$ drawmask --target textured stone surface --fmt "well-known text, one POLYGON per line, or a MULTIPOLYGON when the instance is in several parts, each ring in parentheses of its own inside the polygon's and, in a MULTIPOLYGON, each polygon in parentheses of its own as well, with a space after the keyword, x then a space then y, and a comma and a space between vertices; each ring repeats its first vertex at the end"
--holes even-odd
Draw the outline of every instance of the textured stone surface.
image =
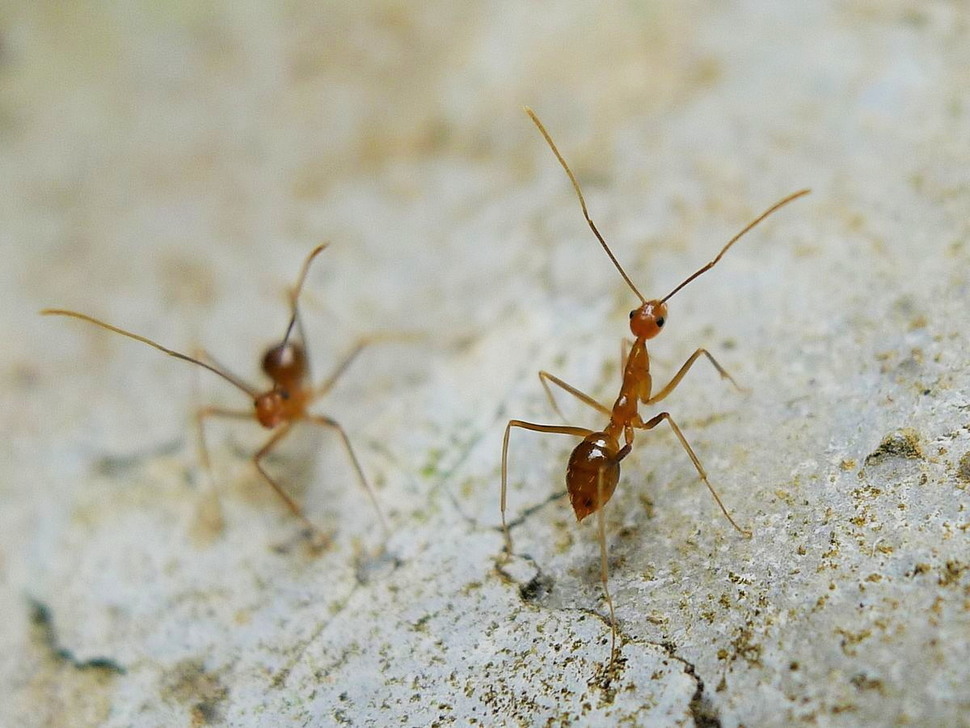
MULTIPOLYGON (((2 293, 0 543, 0 725, 285 725, 966 725, 970 622, 967 490, 970 486, 970 242, 970 20, 958 3, 731 4, 623 3, 559 5, 369 4, 208 5, 8 7, 0 11, 0 289, 2 293), (570 438, 513 433, 510 506, 517 557, 500 569, 499 456, 506 419, 556 421, 534 372, 545 368, 606 402, 615 396, 621 336, 634 301, 586 229, 566 179, 519 107, 537 109, 582 180, 595 218, 645 295, 663 295, 770 202, 805 185, 814 193, 773 217, 671 303, 668 331, 653 344, 655 382, 665 381, 697 346, 707 347, 752 393, 734 392, 702 361, 667 402, 750 541, 739 537, 717 510, 676 441, 664 428, 639 435, 607 514, 611 583, 621 629, 622 664, 609 682, 601 670, 610 648, 594 521, 577 527, 560 492, 570 438), (38 318, 42 305, 71 306, 186 350, 200 343, 239 374, 255 379, 259 355, 286 324, 285 291, 310 247, 331 240, 307 283, 304 312, 317 376, 323 376, 362 334, 403 331, 416 336, 370 347, 319 408, 345 424, 393 525, 385 554, 376 519, 338 443, 328 433, 304 433, 270 463, 333 541, 317 552, 245 459, 265 437, 251 424, 212 427, 217 499, 197 462, 190 412, 201 402, 246 407, 225 384, 138 345, 76 322, 38 318)), ((559 404, 574 425, 599 427, 596 412, 564 396, 559 404)))

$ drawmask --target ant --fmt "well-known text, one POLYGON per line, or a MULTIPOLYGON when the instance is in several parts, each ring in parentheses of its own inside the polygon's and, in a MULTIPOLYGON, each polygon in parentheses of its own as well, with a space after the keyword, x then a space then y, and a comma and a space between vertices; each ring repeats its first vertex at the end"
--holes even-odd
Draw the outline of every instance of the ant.
POLYGON ((513 427, 543 433, 563 434, 583 438, 571 453, 566 470, 567 493, 576 518, 580 522, 593 513, 598 513, 598 538, 600 549, 600 573, 603 590, 610 614, 611 648, 610 666, 615 661, 617 626, 613 602, 608 587, 608 567, 603 508, 613 494, 620 476, 620 463, 631 451, 636 430, 651 430, 664 422, 668 423, 722 512, 734 528, 748 539, 752 534, 735 522, 710 482, 703 466, 674 419, 666 410, 644 421, 639 412, 639 406, 658 403, 670 395, 695 362, 704 355, 723 378, 729 380, 737 389, 743 390, 706 349, 698 348, 687 360, 666 386, 654 394, 646 341, 659 335, 667 320, 667 301, 695 279, 716 265, 735 242, 775 211, 809 192, 808 188, 798 191, 778 201, 732 237, 715 258, 689 276, 662 299, 646 300, 619 263, 591 218, 579 183, 539 118, 529 107, 526 111, 571 181, 587 224, 623 279, 640 301, 641 305, 629 313, 630 329, 635 340, 621 362, 622 376, 619 394, 612 407, 605 406, 592 397, 546 371, 539 371, 540 381, 555 411, 562 417, 549 386, 551 382, 609 419, 602 432, 576 426, 539 424, 513 419, 508 422, 503 439, 501 478, 501 512, 506 558, 512 554, 512 542, 506 517, 509 437, 513 427))
POLYGON ((212 356, 203 350, 196 358, 165 347, 150 339, 112 325, 86 314, 64 309, 43 309, 40 314, 76 318, 148 345, 172 357, 197 365, 214 373, 246 394, 253 402, 254 410, 238 410, 209 406, 198 409, 195 416, 203 465, 211 474, 211 466, 205 440, 205 420, 212 417, 246 420, 254 419, 263 427, 274 432, 267 441, 252 457, 252 461, 261 476, 309 531, 325 543, 326 537, 306 516, 298 504, 263 467, 262 461, 291 431, 295 424, 304 421, 335 430, 342 440, 361 484, 372 501, 386 537, 389 530, 375 493, 365 475, 344 428, 331 417, 311 414, 308 406, 328 392, 370 340, 362 338, 327 379, 316 387, 309 383, 310 365, 305 343, 305 336, 298 310, 298 299, 312 262, 329 244, 321 244, 311 251, 304 262, 296 284, 289 294, 291 315, 281 342, 267 349, 261 361, 262 370, 272 381, 272 386, 264 392, 255 388, 217 364, 212 356))

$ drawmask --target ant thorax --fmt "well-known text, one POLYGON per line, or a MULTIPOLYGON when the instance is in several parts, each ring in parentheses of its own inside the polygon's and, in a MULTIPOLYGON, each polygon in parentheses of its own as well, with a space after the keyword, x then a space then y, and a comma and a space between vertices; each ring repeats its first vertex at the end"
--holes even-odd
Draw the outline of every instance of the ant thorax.
POLYGON ((650 362, 649 353, 643 339, 638 339, 633 345, 626 359, 623 375, 620 394, 614 407, 615 414, 620 415, 619 420, 628 420, 637 414, 637 401, 645 403, 649 400, 652 390, 652 378, 650 372, 650 362), (625 397, 630 402, 625 408, 621 404, 621 400, 625 397))

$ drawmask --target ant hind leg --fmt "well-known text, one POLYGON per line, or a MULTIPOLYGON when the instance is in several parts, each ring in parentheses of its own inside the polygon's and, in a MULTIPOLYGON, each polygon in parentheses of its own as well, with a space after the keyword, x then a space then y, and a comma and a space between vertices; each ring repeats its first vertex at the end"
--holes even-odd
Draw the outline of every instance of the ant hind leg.
POLYGON ((697 359, 702 355, 706 356, 707 358, 719 373, 722 379, 728 379, 737 390, 745 393, 750 391, 737 383, 734 379, 716 360, 706 349, 700 348, 693 353, 665 387, 646 401, 647 405, 654 404, 664 399, 677 387, 681 380, 690 369, 697 359))
POLYGON ((637 429, 649 430, 655 428, 662 421, 666 420, 690 458, 701 479, 704 483, 725 516, 734 528, 746 538, 751 538, 752 532, 739 526, 729 512, 709 480, 707 474, 700 461, 679 427, 668 412, 662 412, 641 425, 637 429))
POLYGON ((271 452, 280 441, 288 435, 292 428, 292 423, 286 423, 280 427, 260 449, 254 454, 252 461, 263 479, 268 483, 296 517, 302 522, 309 532, 325 544, 329 539, 315 524, 308 519, 302 509, 295 501, 264 468, 261 461, 271 452))
POLYGON ((390 530, 376 493, 364 474, 363 470, 344 428, 333 419, 323 416, 312 416, 307 419, 315 424, 335 430, 339 435, 353 465, 360 483, 366 492, 378 516, 386 540, 390 535, 390 530))
POLYGON ((501 490, 500 503, 502 526, 505 542, 505 558, 511 557, 513 551, 511 538, 506 516, 507 497, 508 449, 511 430, 514 427, 542 433, 564 434, 584 438, 594 432, 588 429, 564 425, 548 425, 532 423, 519 420, 510 420, 506 427, 503 442, 501 472, 501 490))
MULTIPOLYGON (((598 540, 600 548, 600 561, 601 579, 604 596, 609 610, 611 635, 610 657, 607 669, 607 674, 614 664, 617 656, 616 645, 616 640, 618 628, 614 607, 608 584, 609 575, 604 508, 600 507, 597 512, 598 534, 598 540)), ((597 475, 597 492, 598 502, 602 503, 603 497, 603 473, 602 468, 597 475)))

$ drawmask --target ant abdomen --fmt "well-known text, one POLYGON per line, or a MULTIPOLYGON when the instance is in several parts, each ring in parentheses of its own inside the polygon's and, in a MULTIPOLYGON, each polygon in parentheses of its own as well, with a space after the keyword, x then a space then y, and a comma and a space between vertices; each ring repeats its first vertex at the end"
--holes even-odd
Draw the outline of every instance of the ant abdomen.
POLYGON ((293 384, 298 383, 305 378, 307 371, 307 364, 306 355, 302 347, 297 342, 285 341, 280 344, 269 348, 264 355, 262 362, 262 370, 275 382, 281 384, 293 384))
POLYGON ((618 483, 620 471, 619 445, 615 437, 605 432, 595 432, 588 435, 571 453, 566 472, 567 489, 571 504, 578 521, 599 510, 611 497, 618 483))
POLYGON ((268 429, 273 429, 284 422, 288 414, 284 409, 284 398, 282 393, 274 389, 260 395, 255 398, 254 403, 256 418, 261 425, 268 429))

